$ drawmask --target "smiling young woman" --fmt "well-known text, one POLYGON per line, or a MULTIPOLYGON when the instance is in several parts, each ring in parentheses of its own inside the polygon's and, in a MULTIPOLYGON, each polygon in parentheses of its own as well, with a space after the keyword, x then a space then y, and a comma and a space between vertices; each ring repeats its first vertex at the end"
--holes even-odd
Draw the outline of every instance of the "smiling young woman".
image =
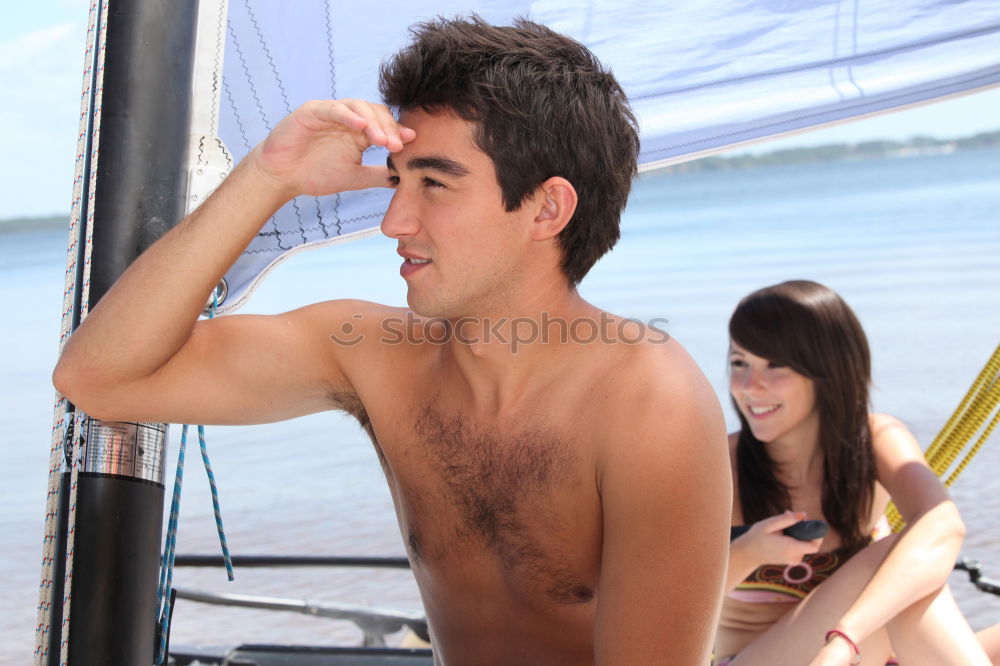
POLYGON ((903 664, 990 664, 987 657, 948 592, 947 581, 965 533, 961 518, 939 480, 930 470, 914 437, 897 419, 869 411, 870 355, 863 328, 849 306, 834 291, 813 281, 790 281, 753 292, 741 301, 730 320, 730 393, 742 427, 729 437, 734 480, 733 525, 746 528, 731 544, 724 606, 715 646, 715 664, 885 664, 897 656, 903 664), (800 541, 783 531, 804 519, 825 521, 830 528, 824 537, 800 541), (901 534, 889 536, 882 514, 891 498, 909 524, 901 534))

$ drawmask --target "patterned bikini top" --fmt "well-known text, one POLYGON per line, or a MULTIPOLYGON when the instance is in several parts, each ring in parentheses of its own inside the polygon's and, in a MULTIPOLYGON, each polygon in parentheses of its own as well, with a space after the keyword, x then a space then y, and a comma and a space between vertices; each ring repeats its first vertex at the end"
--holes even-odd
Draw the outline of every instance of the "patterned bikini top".
MULTIPOLYGON (((732 598, 749 603, 792 603, 802 600, 821 583, 831 576, 845 561, 837 552, 819 552, 806 555, 802 562, 790 565, 778 564, 763 564, 755 570, 728 595, 732 598)), ((876 541, 890 534, 891 530, 886 519, 882 516, 872 530, 872 541, 876 541)))

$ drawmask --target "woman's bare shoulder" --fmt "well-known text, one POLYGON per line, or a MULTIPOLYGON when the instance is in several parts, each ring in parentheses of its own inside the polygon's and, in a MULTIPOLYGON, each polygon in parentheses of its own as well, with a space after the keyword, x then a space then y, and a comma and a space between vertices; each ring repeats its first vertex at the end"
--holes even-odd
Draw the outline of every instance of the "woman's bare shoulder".
POLYGON ((869 416, 869 424, 873 438, 878 436, 891 429, 901 429, 909 434, 909 429, 897 418, 891 415, 882 413, 871 413, 869 416))
POLYGON ((891 451, 909 457, 917 454, 922 458, 919 444, 910 429, 899 419, 891 415, 879 413, 874 413, 869 416, 872 443, 877 458, 891 451))

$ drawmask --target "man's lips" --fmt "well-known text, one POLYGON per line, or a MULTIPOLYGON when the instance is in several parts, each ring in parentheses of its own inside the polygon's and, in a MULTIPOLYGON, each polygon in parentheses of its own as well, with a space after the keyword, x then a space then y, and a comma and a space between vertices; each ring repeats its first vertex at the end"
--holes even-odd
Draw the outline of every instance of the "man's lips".
POLYGON ((420 257, 400 252, 404 260, 400 268, 400 274, 404 279, 422 269, 431 263, 430 259, 420 257))

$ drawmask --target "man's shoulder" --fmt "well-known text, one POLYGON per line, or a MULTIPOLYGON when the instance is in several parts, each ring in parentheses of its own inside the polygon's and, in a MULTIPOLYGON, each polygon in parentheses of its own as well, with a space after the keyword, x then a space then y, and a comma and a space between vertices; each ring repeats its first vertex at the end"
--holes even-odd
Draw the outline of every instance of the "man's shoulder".
POLYGON ((664 484, 672 488, 665 493, 688 492, 691 479, 696 479, 721 497, 732 490, 725 422, 719 401, 710 383, 680 343, 671 340, 662 344, 637 344, 628 349, 608 379, 615 388, 604 407, 597 454, 598 474, 602 484, 612 483, 632 485, 648 493, 651 485, 664 484))
POLYGON ((362 322, 376 321, 381 318, 392 316, 401 316, 409 310, 405 308, 395 307, 369 301, 357 299, 333 299, 314 303, 303 307, 296 311, 312 316, 334 319, 351 320, 362 322))
POLYGON ((621 352, 619 362, 615 364, 614 373, 628 379, 634 389, 657 399, 670 397, 679 399, 686 395, 699 397, 706 393, 714 394, 704 374, 680 342, 667 336, 649 328, 645 327, 644 339, 634 343, 626 342, 620 345, 621 352))
POLYGON ((654 429, 660 433, 677 432, 702 425, 714 430, 721 426, 720 436, 725 437, 721 408, 714 390, 702 371, 679 342, 671 339, 661 342, 648 340, 623 348, 620 359, 609 370, 609 381, 617 387, 607 407, 616 414, 612 419, 620 427, 628 424, 631 429, 654 429))
POLYGON ((387 379, 382 370, 392 373, 393 369, 406 371, 408 361, 418 359, 433 346, 426 344, 426 321, 406 308, 394 307, 362 300, 341 299, 318 302, 287 314, 289 324, 301 326, 308 339, 320 344, 348 376, 356 378, 356 371, 363 370, 366 376, 387 379))
POLYGON ((390 306, 368 301, 353 299, 339 299, 314 303, 295 312, 311 324, 329 330, 330 339, 337 345, 352 348, 373 348, 381 345, 388 347, 426 342, 428 325, 436 321, 417 315, 407 308, 390 306))

